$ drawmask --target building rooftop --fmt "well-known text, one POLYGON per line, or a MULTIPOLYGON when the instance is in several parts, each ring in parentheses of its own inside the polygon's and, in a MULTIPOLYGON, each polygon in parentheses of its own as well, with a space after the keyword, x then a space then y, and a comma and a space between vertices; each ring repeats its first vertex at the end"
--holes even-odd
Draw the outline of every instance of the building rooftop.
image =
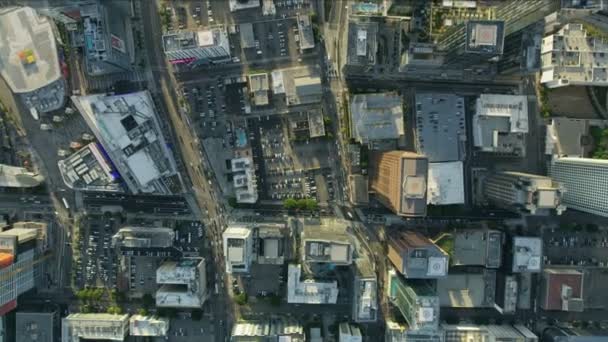
POLYGON ((503 51, 504 41, 505 36, 504 29, 505 21, 492 21, 486 20, 482 21, 468 20, 466 26, 466 39, 465 50, 467 53, 471 53, 489 55, 501 55, 503 51))
POLYGON ((412 231, 392 231, 387 235, 388 245, 388 257, 398 271, 407 278, 418 279, 436 278, 446 276, 448 269, 448 255, 428 238, 418 232, 412 231))
POLYGON ((127 334, 128 330, 128 314, 120 315, 101 313, 74 313, 62 319, 62 335, 61 333, 62 342, 77 342, 81 339, 108 340, 123 341, 127 334))
POLYGON ((99 191, 119 192, 123 190, 117 180, 117 173, 110 162, 106 157, 97 143, 89 143, 65 159, 58 161, 58 166, 64 182, 69 188, 76 190, 99 191))
POLYGON ((426 155, 430 163, 440 162, 464 160, 466 139, 464 98, 453 94, 423 93, 418 93, 416 96, 416 146, 418 153, 426 155))
POLYGON ((103 146, 103 150, 109 157, 133 193, 158 193, 165 194, 178 193, 183 191, 173 156, 162 133, 164 130, 161 125, 152 99, 148 90, 134 93, 110 96, 99 94, 83 96, 72 96, 72 100, 97 138, 103 146))
POLYGON ((594 147, 590 134, 590 127, 595 126, 603 128, 608 127, 608 120, 594 120, 556 117, 551 119, 551 124, 547 126, 547 131, 546 148, 547 154, 562 157, 588 157, 594 147))
POLYGON ((55 333, 55 321, 57 318, 56 312, 22 312, 20 311, 16 313, 16 342, 54 342, 58 339, 55 333))
POLYGON ((358 174, 349 174, 350 199, 351 203, 358 205, 364 205, 369 203, 368 177, 358 174))
POLYGON ((512 271, 515 273, 528 272, 537 273, 541 271, 542 263, 542 242, 541 238, 535 237, 513 237, 513 247, 512 252, 513 256, 512 267, 512 271))
POLYGON ((269 87, 268 73, 259 73, 257 74, 253 74, 248 76, 249 80, 249 85, 250 91, 253 95, 253 100, 256 105, 261 106, 269 104, 269 99, 268 95, 269 87))
POLYGON ((43 175, 37 172, 28 170, 28 169, 22 167, 0 164, 0 187, 17 188, 31 188, 36 187, 42 184, 45 179, 43 175))
POLYGON ((179 261, 166 261, 156 270, 156 282, 161 286, 156 293, 156 306, 161 307, 174 307, 201 308, 206 298, 206 276, 205 259, 199 258, 195 259, 183 259, 179 261))
POLYGON ((269 320, 259 321, 240 321, 233 325, 231 336, 231 341, 237 342, 244 341, 252 341, 255 337, 255 341, 268 341, 291 342, 304 342, 304 328, 300 323, 292 319, 282 318, 274 318, 269 320))
POLYGON ((355 140, 364 144, 376 140, 398 139, 404 135, 404 124, 403 101, 402 97, 395 93, 378 93, 374 94, 360 94, 354 95, 351 99, 350 107, 351 123, 351 131, 355 140))
POLYGON ((311 49, 315 47, 315 43, 314 38, 312 26, 310 20, 310 15, 303 15, 298 13, 297 17, 298 33, 299 38, 300 50, 311 49))
POLYGON ((260 7, 260 0, 229 0, 229 7, 231 12, 250 9, 260 7))
POLYGON ((355 325, 344 322, 339 324, 339 339, 340 341, 344 341, 361 342, 362 340, 362 335, 360 329, 355 325))
POLYGON ((578 312, 583 311, 583 284, 584 276, 582 272, 573 269, 551 268, 546 268, 543 272, 543 278, 541 288, 541 307, 545 310, 571 311, 578 312))
POLYGON ((227 33, 224 26, 219 25, 196 31, 188 31, 170 32, 162 36, 163 50, 168 60, 173 64, 188 63, 197 59, 208 60, 222 60, 230 57, 230 45, 227 33))
POLYGON ((514 95, 499 95, 481 94, 476 103, 476 113, 473 118, 473 130, 474 146, 484 151, 491 152, 516 153, 521 155, 525 154, 525 144, 523 134, 528 133, 528 100, 526 96, 514 95))
POLYGON ((167 336, 169 328, 169 319, 160 317, 150 316, 132 315, 129 321, 129 329, 130 335, 135 336, 167 336))
POLYGON ((502 234, 500 231, 488 230, 465 230, 454 232, 454 244, 452 258, 452 264, 456 266, 465 265, 478 266, 484 266, 488 268, 497 268, 501 266, 502 256, 502 234))
POLYGON ((353 289, 353 320, 357 322, 366 322, 375 321, 377 317, 378 307, 378 293, 376 273, 370 261, 367 257, 361 257, 354 260, 354 271, 355 281, 353 289))
POLYGON ((253 161, 250 157, 243 157, 241 158, 236 158, 231 160, 231 169, 233 173, 233 184, 237 201, 237 203, 256 203, 258 199, 257 182, 253 161))
POLYGON ((391 302, 399 311, 409 326, 410 330, 419 330, 430 331, 437 330, 440 317, 440 312, 439 301, 434 286, 429 281, 414 281, 405 279, 392 269, 389 273, 388 295, 391 302))
POLYGON ((541 82, 550 88, 572 85, 591 85, 604 86, 608 85, 608 73, 606 69, 608 65, 608 43, 599 37, 595 37, 588 32, 583 24, 568 23, 556 33, 543 38, 541 48, 541 61, 542 67, 541 82))
POLYGON ((288 267, 287 296, 287 302, 290 303, 313 304, 336 304, 339 291, 337 281, 326 282, 316 281, 313 279, 301 279, 301 265, 291 264, 288 267))
POLYGON ((138 227, 122 227, 112 238, 112 245, 114 246, 132 248, 164 248, 171 247, 175 238, 175 231, 170 228, 148 227, 138 227))
POLYGON ((496 275, 496 270, 485 269, 480 273, 450 273, 444 278, 437 279, 437 293, 441 307, 462 308, 487 308, 494 307, 495 301, 496 275))
POLYGON ((273 89, 284 90, 287 105, 301 105, 321 102, 322 88, 320 76, 320 72, 317 68, 313 68, 306 66, 281 69, 281 76, 275 78, 274 72, 272 75, 273 89))
MULTIPOLYGON (((29 7, 7 7, 0 10, 0 62, 2 66, 0 74, 14 93, 28 93, 50 85, 62 78, 57 48, 52 26, 52 20, 38 15, 35 10, 29 7)), ((55 101, 60 101, 59 105, 51 104, 54 108, 63 105, 64 87, 55 90, 57 94, 55 101)))
POLYGON ((465 199, 463 161, 458 161, 449 162, 429 163, 427 187, 427 203, 436 205, 465 204, 465 199))
POLYGON ((351 243, 351 239, 347 231, 347 221, 334 219, 323 219, 318 223, 305 220, 301 237, 302 243, 302 259, 307 262, 323 263, 346 264, 352 263, 353 253, 353 247, 351 243))
POLYGON ((377 39, 378 29, 378 23, 374 22, 364 22, 356 20, 349 20, 348 25, 348 39, 347 62, 348 65, 359 66, 372 66, 376 64, 376 57, 378 45, 377 39))
POLYGON ((255 47, 255 37, 253 29, 253 24, 251 23, 243 23, 239 24, 239 30, 241 42, 241 46, 244 48, 250 48, 255 47))
POLYGON ((224 231, 222 236, 224 243, 224 254, 226 261, 227 272, 231 273, 234 271, 248 272, 252 257, 253 233, 251 228, 240 224, 230 224, 224 231))

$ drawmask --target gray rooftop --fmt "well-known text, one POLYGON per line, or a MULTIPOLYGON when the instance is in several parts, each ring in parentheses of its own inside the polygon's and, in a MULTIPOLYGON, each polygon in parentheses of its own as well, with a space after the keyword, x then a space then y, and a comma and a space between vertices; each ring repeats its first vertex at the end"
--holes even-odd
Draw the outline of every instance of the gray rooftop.
POLYGON ((454 233, 454 247, 452 259, 454 265, 471 265, 484 266, 490 268, 497 268, 501 266, 502 248, 502 235, 500 231, 480 230, 465 230, 454 233))
POLYGON ((308 15, 304 15, 298 14, 297 17, 299 39, 300 49, 302 50, 314 48, 315 44, 314 40, 314 36, 312 28, 310 21, 310 17, 308 15))
POLYGON ((243 23, 239 24, 239 30, 240 34, 241 44, 243 48, 250 48, 255 46, 255 38, 252 23, 243 23))
POLYGON ((44 17, 39 17, 33 8, 26 7, 11 7, 0 10, 0 70, 2 76, 15 93, 29 92, 50 84, 58 80, 61 76, 55 40, 50 20, 44 17))
POLYGON ((505 24, 504 21, 493 21, 486 20, 482 21, 468 21, 466 27, 466 38, 465 51, 471 53, 493 55, 501 55, 503 51, 504 41, 504 28, 505 24))
POLYGON ((59 322, 54 322, 55 318, 55 314, 51 312, 16 312, 16 342, 53 342, 57 340, 57 336, 54 333, 54 324, 59 322))
POLYGON ((351 130, 354 137, 358 142, 365 143, 376 140, 397 139, 404 135, 404 121, 402 97, 395 93, 376 93, 374 94, 357 94, 352 97, 350 106, 351 120, 351 130))
POLYGON ((465 143, 466 138, 465 127, 465 109, 463 97, 450 94, 422 93, 416 95, 416 125, 417 147, 419 153, 426 155, 430 162, 460 161, 464 159, 465 143))
POLYGON ((348 39, 347 64, 357 66, 370 66, 376 64, 376 56, 378 44, 377 40, 378 28, 378 24, 375 22, 361 22, 354 20, 350 20, 348 30, 348 39))
POLYGON ((437 293, 442 307, 463 308, 474 308, 493 307, 495 303, 496 271, 486 269, 481 273, 451 273, 446 277, 437 280, 437 293))
POLYGON ((552 119, 552 123, 547 128, 547 133, 553 143, 553 153, 561 157, 587 157, 593 148, 589 134, 590 126, 595 126, 604 127, 608 126, 608 121, 580 119, 557 117, 552 119))

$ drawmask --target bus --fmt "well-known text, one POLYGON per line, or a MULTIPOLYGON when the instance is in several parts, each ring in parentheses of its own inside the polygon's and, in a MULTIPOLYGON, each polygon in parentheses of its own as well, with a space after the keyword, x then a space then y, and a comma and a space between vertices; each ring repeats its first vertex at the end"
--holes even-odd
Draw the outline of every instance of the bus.
POLYGON ((69 204, 67 200, 66 200, 64 196, 62 199, 63 204, 66 209, 69 209, 69 204))

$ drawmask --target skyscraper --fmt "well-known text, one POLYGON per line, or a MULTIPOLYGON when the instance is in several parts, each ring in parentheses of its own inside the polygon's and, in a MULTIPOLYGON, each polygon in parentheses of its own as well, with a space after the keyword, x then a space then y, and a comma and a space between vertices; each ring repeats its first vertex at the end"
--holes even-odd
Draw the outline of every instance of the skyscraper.
POLYGON ((488 201, 502 208, 512 210, 519 210, 535 214, 547 214, 554 209, 559 216, 566 208, 562 203, 563 186, 549 177, 518 172, 503 171, 491 175, 485 179, 483 191, 488 201))
POLYGON ((428 161, 426 157, 412 152, 402 151, 389 151, 385 152, 372 153, 370 165, 370 189, 375 193, 378 200, 384 205, 395 213, 402 216, 413 217, 426 216, 426 197, 427 181, 428 161))
POLYGON ((571 208, 605 217, 608 217, 608 160, 593 159, 587 158, 558 158, 553 161, 550 168, 550 175, 554 180, 563 184, 566 191, 563 198, 566 205, 571 208))

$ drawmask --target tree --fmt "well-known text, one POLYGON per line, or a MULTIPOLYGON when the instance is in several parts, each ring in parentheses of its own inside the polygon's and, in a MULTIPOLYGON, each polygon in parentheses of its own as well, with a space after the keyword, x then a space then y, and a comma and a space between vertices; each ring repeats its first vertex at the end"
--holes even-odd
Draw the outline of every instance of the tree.
POLYGON ((241 293, 235 296, 234 301, 239 305, 243 305, 247 303, 248 299, 248 297, 246 293, 245 292, 241 292, 241 293))
POLYGON ((298 204, 296 200, 292 198, 288 198, 284 200, 283 203, 284 208, 289 210, 294 209, 298 206, 298 204))
POLYGON ((318 208, 318 203, 313 199, 306 199, 305 202, 306 203, 305 205, 307 210, 317 210, 318 208))
POLYGON ((112 305, 107 308, 107 313, 110 314, 121 314, 122 312, 122 308, 118 306, 114 305, 112 305))
POLYGON ((300 199, 296 201, 297 205, 297 208, 303 210, 307 208, 307 200, 305 199, 300 199))
POLYGON ((143 316, 147 316, 148 314, 148 313, 147 309, 143 308, 139 308, 141 309, 138 309, 137 314, 143 316))

